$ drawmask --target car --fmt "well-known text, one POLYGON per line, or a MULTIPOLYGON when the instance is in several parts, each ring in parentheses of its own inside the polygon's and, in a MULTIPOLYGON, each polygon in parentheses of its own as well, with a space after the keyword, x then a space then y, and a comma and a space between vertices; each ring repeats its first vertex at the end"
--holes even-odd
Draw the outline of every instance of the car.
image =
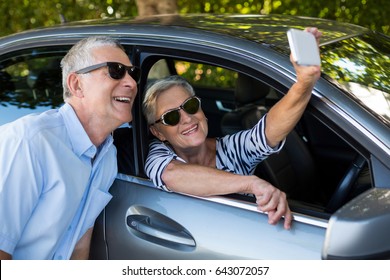
POLYGON ((13 34, 0 39, 0 125, 28 113, 36 113, 52 108, 57 108, 63 104, 60 61, 70 47, 82 38, 93 35, 109 35, 120 40, 133 64, 141 68, 141 76, 133 109, 133 121, 122 126, 113 132, 118 158, 118 175, 110 190, 113 198, 95 222, 90 259, 152 259, 156 260, 203 259, 266 259, 270 260, 315 259, 390 259, 390 88, 390 37, 359 26, 316 18, 275 15, 241 15, 189 14, 185 15, 164 15, 141 18, 93 20, 70 23, 13 34), (311 99, 300 121, 289 135, 281 152, 268 158, 257 167, 255 174, 286 192, 294 218, 291 230, 284 230, 282 221, 274 226, 267 223, 267 213, 259 212, 251 196, 240 194, 206 197, 200 197, 179 193, 168 193, 154 187, 143 171, 151 134, 142 113, 142 98, 147 86, 157 79, 172 75, 182 75, 192 84, 208 119, 210 137, 218 137, 251 127, 274 104, 283 97, 296 80, 296 75, 290 59, 290 52, 286 33, 290 28, 301 29, 307 26, 316 26, 323 34, 320 45, 322 73, 313 90, 311 99))

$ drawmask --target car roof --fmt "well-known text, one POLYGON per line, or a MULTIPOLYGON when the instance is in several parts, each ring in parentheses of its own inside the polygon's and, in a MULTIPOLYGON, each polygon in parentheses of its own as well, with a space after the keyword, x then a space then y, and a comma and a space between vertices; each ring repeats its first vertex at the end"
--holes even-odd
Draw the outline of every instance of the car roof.
POLYGON ((282 15, 249 15, 227 14, 216 15, 214 14, 188 14, 182 15, 176 14, 145 17, 140 17, 117 19, 106 19, 77 21, 51 27, 41 28, 26 31, 0 38, 0 47, 15 44, 29 38, 45 37, 78 36, 83 37, 87 35, 98 34, 103 34, 119 36, 124 36, 127 34, 157 33, 156 28, 165 35, 170 34, 174 34, 178 35, 194 31, 193 38, 197 38, 196 34, 218 33, 218 34, 236 38, 240 38, 271 47, 281 52, 288 52, 288 44, 286 32, 289 28, 303 29, 309 26, 317 27, 323 34, 321 41, 321 45, 326 45, 330 43, 369 32, 369 29, 351 24, 322 19, 305 17, 282 15))

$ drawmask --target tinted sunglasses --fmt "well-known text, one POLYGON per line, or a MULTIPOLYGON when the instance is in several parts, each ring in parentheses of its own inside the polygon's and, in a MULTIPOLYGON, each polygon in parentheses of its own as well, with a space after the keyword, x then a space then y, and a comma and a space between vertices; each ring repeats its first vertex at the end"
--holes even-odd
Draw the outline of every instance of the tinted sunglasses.
POLYGON ((103 67, 107 66, 108 68, 108 72, 111 78, 116 80, 120 80, 121 79, 125 76, 126 72, 137 82, 139 81, 140 75, 140 70, 138 67, 134 66, 127 66, 122 64, 118 62, 106 62, 102 63, 90 66, 77 71, 74 73, 81 74, 85 74, 103 67))
POLYGON ((177 125, 180 121, 180 112, 178 112, 182 109, 187 113, 192 115, 198 112, 201 102, 199 98, 195 96, 193 96, 184 101, 179 107, 172 109, 168 110, 167 112, 163 113, 161 117, 152 124, 155 124, 160 122, 163 124, 168 126, 173 126, 177 125))

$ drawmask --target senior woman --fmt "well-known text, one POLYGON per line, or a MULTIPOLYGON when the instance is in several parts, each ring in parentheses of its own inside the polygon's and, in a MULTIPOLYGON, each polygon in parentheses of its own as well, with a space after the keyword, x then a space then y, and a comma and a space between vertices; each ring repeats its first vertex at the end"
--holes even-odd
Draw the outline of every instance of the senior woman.
MULTIPOLYGON (((276 224, 284 215, 284 228, 291 229, 292 215, 284 193, 264 180, 252 175, 257 164, 273 153, 277 153, 283 146, 285 138, 294 127, 301 117, 311 96, 311 92, 320 75, 320 66, 299 66, 291 60, 297 74, 297 81, 283 98, 269 110, 252 129, 219 138, 207 138, 208 132, 207 119, 201 108, 201 102, 188 82, 179 76, 173 76, 157 81, 147 91, 144 98, 143 107, 144 114, 150 127, 151 133, 159 139, 151 141, 149 154, 146 161, 145 169, 146 173, 152 180, 155 186, 164 190, 185 193, 200 196, 220 195, 234 193, 250 193, 255 196, 258 209, 268 213, 269 224, 276 224)), ((305 30, 311 33, 319 40, 321 33, 315 28, 309 28, 305 30)))

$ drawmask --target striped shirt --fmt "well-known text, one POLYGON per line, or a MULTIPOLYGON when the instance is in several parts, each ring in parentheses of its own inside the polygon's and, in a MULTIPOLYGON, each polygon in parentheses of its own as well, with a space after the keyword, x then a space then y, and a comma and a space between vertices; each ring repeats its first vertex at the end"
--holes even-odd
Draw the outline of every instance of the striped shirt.
MULTIPOLYGON (((231 135, 227 135, 216 139, 216 168, 222 170, 233 173, 244 175, 249 175, 253 174, 257 165, 271 154, 279 152, 285 143, 285 139, 274 148, 269 147, 266 142, 265 131, 265 121, 266 115, 264 115, 254 127, 248 130, 243 130, 231 135)), ((156 187, 166 191, 170 191, 165 185, 162 179, 162 174, 167 165, 173 160, 185 161, 176 154, 170 145, 155 139, 150 143, 149 152, 145 165, 145 170, 146 174, 153 182, 156 187)))

